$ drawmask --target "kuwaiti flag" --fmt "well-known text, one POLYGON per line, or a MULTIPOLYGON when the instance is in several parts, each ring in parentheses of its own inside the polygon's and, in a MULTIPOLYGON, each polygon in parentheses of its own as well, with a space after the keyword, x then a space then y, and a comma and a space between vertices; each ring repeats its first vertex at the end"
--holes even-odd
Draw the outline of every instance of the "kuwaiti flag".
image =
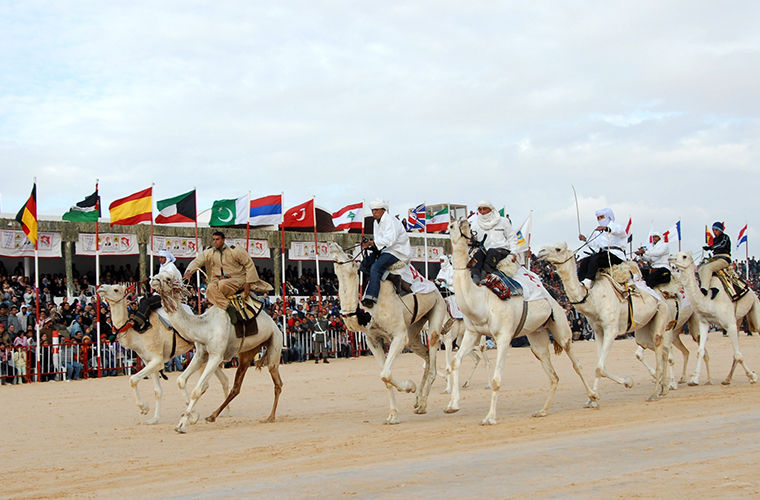
POLYGON ((532 222, 532 211, 516 233, 517 244, 517 248, 516 253, 521 253, 525 252, 529 250, 532 222))
POLYGON ((332 219, 334 227, 339 230, 346 229, 361 229, 364 215, 363 202, 351 204, 332 214, 332 219))
POLYGON ((62 215, 62 220, 81 222, 97 222, 101 214, 100 207, 100 198, 96 187, 96 190, 82 201, 71 207, 69 211, 62 215))
POLYGON ((743 243, 747 244, 747 235, 748 225, 744 224, 746 225, 740 230, 738 238, 737 248, 743 243))
POLYGON ((225 199, 213 201, 209 226, 216 227, 224 226, 245 225, 248 223, 249 213, 248 195, 235 199, 225 199))
POLYGON ((426 211, 424 203, 410 210, 407 221, 407 229, 410 231, 414 229, 419 229, 424 230, 426 225, 426 221, 425 217, 426 211))
POLYGON ((157 201, 157 208, 159 212, 155 219, 156 224, 181 223, 195 222, 197 217, 196 210, 196 189, 192 191, 167 199, 157 201))
POLYGON ((451 222, 449 214, 449 206, 445 204, 442 208, 435 212, 426 207, 426 232, 431 233, 429 232, 447 231, 451 222))
POLYGON ((277 225, 281 223, 282 219, 282 194, 277 195, 272 195, 259 198, 250 201, 249 218, 250 225, 254 226, 277 225))

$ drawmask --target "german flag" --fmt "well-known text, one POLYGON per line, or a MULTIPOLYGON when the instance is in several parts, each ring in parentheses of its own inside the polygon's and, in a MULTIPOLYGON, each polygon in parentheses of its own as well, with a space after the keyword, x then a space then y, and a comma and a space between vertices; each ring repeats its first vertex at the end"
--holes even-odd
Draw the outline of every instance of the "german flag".
POLYGON ((140 222, 152 222, 152 187, 123 198, 116 200, 110 204, 109 208, 111 225, 134 225, 140 222))
POLYGON ((24 232, 28 238, 35 246, 37 249, 38 231, 37 211, 36 200, 36 184, 35 182, 30 197, 20 210, 16 216, 16 221, 20 223, 24 232))

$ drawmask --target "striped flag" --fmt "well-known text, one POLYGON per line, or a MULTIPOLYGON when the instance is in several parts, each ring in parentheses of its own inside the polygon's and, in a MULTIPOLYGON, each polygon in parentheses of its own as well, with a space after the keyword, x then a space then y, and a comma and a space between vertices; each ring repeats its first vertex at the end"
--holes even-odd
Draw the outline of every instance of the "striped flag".
POLYGON ((409 230, 418 229, 425 230, 426 222, 426 210, 424 204, 421 204, 414 208, 410 210, 407 221, 407 229, 409 230))
POLYGON ((746 225, 740 230, 738 238, 737 248, 743 243, 747 244, 747 235, 748 225, 744 224, 746 225))
POLYGON ((97 188, 96 188, 95 192, 73 206, 69 211, 62 215, 63 220, 71 221, 92 222, 97 222, 100 215, 100 199, 97 188))
POLYGON ((444 205, 441 209, 434 213, 430 210, 426 211, 426 216, 425 231, 429 233, 432 232, 447 231, 451 221, 449 213, 449 205, 444 205))
POLYGON ((625 229, 625 233, 627 236, 627 242, 632 244, 632 240, 633 236, 630 231, 632 224, 632 218, 629 217, 629 220, 627 224, 625 229))
POLYGON ((30 241, 35 245, 35 249, 37 248, 38 236, 37 205, 36 207, 36 183, 34 183, 30 196, 27 201, 17 214, 15 220, 20 223, 24 232, 30 241))
POLYGON ((155 219, 156 224, 181 223, 191 223, 196 221, 196 189, 192 191, 167 199, 157 201, 156 205, 159 212, 155 219))
POLYGON ((361 229, 363 222, 363 202, 358 202, 360 203, 351 204, 332 214, 332 219, 334 227, 338 230, 347 229, 361 229))
POLYGON ((110 217, 110 225, 134 225, 140 222, 152 222, 152 187, 151 187, 126 197, 118 199, 111 203, 109 207, 110 217))
POLYGON ((705 241, 706 245, 712 245, 713 243, 713 235, 710 229, 706 224, 705 226, 705 241))
POLYGON ((255 199, 250 201, 249 218, 249 222, 251 226, 279 225, 282 220, 282 195, 278 194, 255 199))

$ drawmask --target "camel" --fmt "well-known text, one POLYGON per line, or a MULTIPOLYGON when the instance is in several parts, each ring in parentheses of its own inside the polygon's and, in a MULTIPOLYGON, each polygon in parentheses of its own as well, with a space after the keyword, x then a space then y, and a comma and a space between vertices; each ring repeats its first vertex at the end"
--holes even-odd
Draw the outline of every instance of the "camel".
MULTIPOLYGON (((462 341, 465 331, 464 320, 451 317, 443 326, 442 340, 444 347, 446 366, 445 374, 440 372, 438 374, 446 379, 446 387, 442 393, 451 394, 452 374, 453 344, 456 339, 457 346, 462 346, 462 341)), ((490 371, 490 362, 486 353, 485 340, 485 336, 482 336, 476 350, 472 350, 469 355, 474 361, 474 365, 467 379, 462 385, 463 389, 469 387, 472 378, 482 358, 487 375, 490 371)), ((490 384, 486 388, 490 389, 490 384)))
MULTIPOLYGON (((756 373, 748 368, 739 349, 738 334, 738 325, 746 316, 750 331, 757 332, 760 325, 760 303, 754 292, 750 291, 734 303, 724 289, 718 278, 713 275, 709 288, 718 288, 718 293, 713 300, 703 295, 697 282, 694 260, 690 252, 679 252, 672 255, 669 260, 671 265, 679 274, 688 298, 692 303, 697 312, 705 321, 715 324, 724 329, 732 342, 734 354, 732 365, 727 377, 722 382, 723 386, 730 384, 737 363, 741 365, 751 383, 755 383, 757 379, 756 373)), ((699 381, 702 359, 707 356, 705 348, 708 334, 707 329, 701 332, 697 357, 697 364, 689 385, 697 385, 699 381)))
POLYGON ((204 347, 208 358, 208 362, 192 392, 190 400, 175 429, 178 433, 185 433, 188 421, 198 400, 207 389, 207 381, 213 369, 237 356, 238 364, 232 389, 224 401, 206 420, 213 423, 222 410, 238 395, 247 370, 261 349, 266 347, 266 353, 255 362, 257 370, 267 364, 274 386, 274 400, 270 414, 262 423, 274 422, 278 402, 283 384, 279 372, 279 366, 284 336, 279 328, 265 311, 261 311, 256 319, 258 330, 256 334, 240 339, 236 337, 234 328, 226 311, 214 306, 198 317, 179 305, 182 297, 187 292, 182 283, 166 273, 159 273, 151 279, 151 285, 161 297, 162 303, 173 325, 183 336, 204 347))
MULTIPOLYGON (((153 417, 144 423, 153 425, 159 421, 162 392, 158 373, 170 359, 190 351, 194 345, 163 324, 158 317, 158 311, 151 312, 151 327, 141 334, 132 328, 129 320, 126 300, 128 287, 121 285, 101 285, 98 289, 98 293, 110 306, 112 322, 117 331, 117 339, 120 344, 136 352, 146 365, 128 379, 134 391, 138 408, 143 415, 148 413, 150 407, 141 400, 137 384, 145 377, 149 377, 153 380, 155 400, 155 411, 153 417)), ((196 352, 190 364, 180 377, 188 377, 203 363, 204 351, 196 352)), ((230 391, 227 376, 219 369, 215 373, 221 384, 225 395, 230 391)), ((187 403, 191 398, 181 383, 180 387, 184 392, 187 403)))
POLYGON ((460 393, 459 388, 459 369, 463 357, 469 353, 477 341, 485 334, 494 337, 497 351, 495 367, 491 379, 491 402, 489 411, 482 421, 481 425, 492 425, 496 423, 496 407, 501 381, 501 375, 510 342, 516 336, 527 335, 532 352, 539 360, 550 381, 549 393, 543 406, 534 416, 545 416, 556 392, 559 378, 551 362, 549 330, 553 335, 555 343, 555 354, 565 350, 584 386, 590 400, 596 400, 596 393, 590 388, 583 375, 581 367, 571 349, 572 334, 563 310, 553 298, 528 302, 518 295, 503 301, 487 288, 474 283, 466 266, 469 259, 467 242, 473 237, 467 219, 463 218, 450 224, 454 273, 453 281, 458 305, 464 316, 465 332, 460 348, 452 364, 453 381, 451 397, 445 412, 452 413, 459 410, 460 393))
POLYGON ((402 297, 398 296, 392 284, 387 280, 382 282, 377 303, 368 313, 359 310, 359 265, 353 258, 348 256, 338 244, 331 242, 328 248, 339 283, 339 298, 343 320, 348 330, 364 332, 368 346, 381 369, 380 378, 387 388, 390 408, 384 424, 399 424, 399 418, 394 389, 400 392, 417 392, 414 413, 426 414, 428 396, 436 374, 436 353, 443 324, 448 316, 445 302, 438 290, 429 293, 411 294, 402 297), (424 359, 424 367, 419 391, 413 381, 407 379, 395 380, 392 374, 393 363, 405 347, 424 359), (429 328, 428 347, 422 343, 420 332, 427 321, 429 328), (369 324, 361 325, 359 315, 370 314, 369 324), (383 345, 384 341, 389 344, 387 357, 383 345))
MULTIPOLYGON (((633 331, 639 345, 654 347, 656 360, 655 381, 655 390, 647 399, 654 401, 667 394, 669 388, 665 381, 665 373, 672 340, 671 331, 666 330, 668 307, 646 292, 633 295, 631 300, 633 315, 629 318, 629 304, 627 300, 619 298, 609 278, 598 276, 593 287, 589 290, 578 280, 575 253, 567 248, 566 242, 552 246, 540 249, 539 256, 555 266, 562 282, 567 296, 576 309, 587 318, 597 337, 596 345, 598 357, 593 388, 596 392, 601 377, 606 377, 628 388, 634 386, 631 377, 614 375, 607 370, 606 363, 612 344, 617 337, 633 331)), ((596 407, 595 402, 590 401, 589 406, 596 407)))

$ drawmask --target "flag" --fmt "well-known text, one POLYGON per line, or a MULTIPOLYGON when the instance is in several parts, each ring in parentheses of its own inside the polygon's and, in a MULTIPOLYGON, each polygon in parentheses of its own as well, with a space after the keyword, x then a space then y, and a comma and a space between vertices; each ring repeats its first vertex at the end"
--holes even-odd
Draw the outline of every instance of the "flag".
POLYGON ((305 228, 314 227, 315 223, 314 216, 314 200, 311 199, 306 202, 295 206, 286 211, 283 218, 283 227, 300 228, 305 228))
POLYGON ((705 241, 706 245, 712 245, 713 243, 713 235, 709 227, 706 224, 705 229, 705 241))
POLYGON ((516 233, 517 245, 516 253, 521 253, 525 252, 529 250, 532 222, 532 213, 529 215, 516 233))
POLYGON ((282 194, 277 195, 273 195, 255 199, 250 201, 249 216, 249 223, 253 226, 276 225, 280 224, 282 217, 282 194))
POLYGON ((24 232, 32 243, 37 247, 38 231, 37 211, 36 202, 36 183, 34 183, 30 196, 24 205, 19 211, 15 218, 21 225, 24 232))
POLYGON ((224 199, 214 201, 212 205, 211 214, 209 225, 213 227, 225 226, 244 225, 248 223, 249 210, 248 195, 235 199, 224 199))
POLYGON ((344 229, 361 229, 363 220, 363 202, 351 204, 332 214, 332 219, 334 227, 339 230, 344 229))
POLYGON ((109 208, 111 225, 133 225, 143 221, 152 222, 152 187, 114 201, 110 204, 109 208))
POLYGON ((440 210, 434 213, 430 210, 426 211, 426 232, 447 231, 451 222, 449 214, 449 205, 445 205, 440 210))
POLYGON ((101 204, 97 188, 93 193, 75 205, 71 207, 69 211, 62 215, 62 220, 81 222, 97 222, 101 214, 101 204))
POLYGON ((669 243, 683 240, 681 239, 681 222, 679 219, 676 224, 672 226, 667 230, 663 232, 663 239, 665 243, 669 243))
POLYGON ((181 223, 188 223, 195 222, 197 217, 196 208, 196 189, 192 191, 167 199, 157 201, 156 206, 159 212, 155 219, 156 224, 181 223))
POLYGON ((426 211, 424 204, 420 204, 409 212, 407 223, 407 230, 420 229, 424 231, 426 226, 426 221, 425 217, 426 211))
POLYGON ((737 248, 743 243, 747 244, 747 235, 748 225, 744 224, 746 225, 740 230, 738 238, 737 248))
POLYGON ((630 232, 631 227, 632 223, 632 218, 629 217, 629 220, 626 226, 625 231, 625 232, 627 236, 627 242, 630 243, 632 242, 632 238, 633 236, 630 232))

